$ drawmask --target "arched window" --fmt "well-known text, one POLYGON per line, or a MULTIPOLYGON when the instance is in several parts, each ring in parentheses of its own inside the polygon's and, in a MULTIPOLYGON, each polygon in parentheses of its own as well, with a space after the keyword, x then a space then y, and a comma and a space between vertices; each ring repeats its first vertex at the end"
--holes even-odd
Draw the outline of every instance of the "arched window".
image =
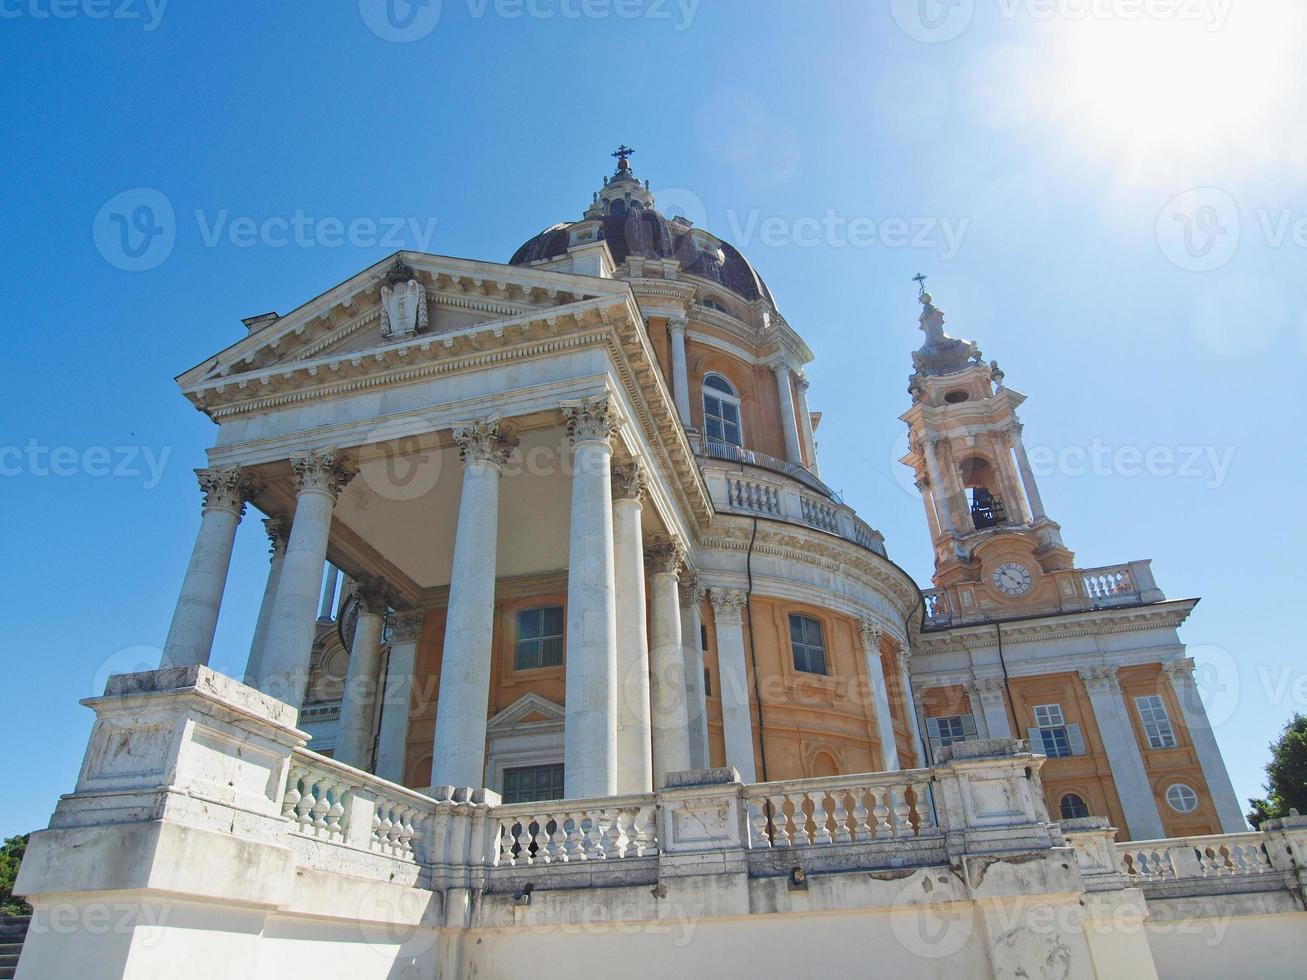
POLYGON ((729 308, 724 304, 718 300, 711 297, 706 297, 701 300, 701 305, 705 308, 724 313, 730 314, 729 308))
POLYGON ((626 204, 624 200, 620 199, 615 199, 610 204, 610 214, 619 217, 624 216, 626 212, 626 204))
POLYGON ((967 495, 974 527, 978 530, 1006 523, 1007 519, 1005 505, 997 493, 998 477, 988 461, 977 457, 971 457, 960 463, 960 473, 967 495))
POLYGON ((1089 813, 1087 805, 1079 795, 1073 793, 1069 793, 1062 796, 1059 806, 1061 819, 1066 820, 1088 817, 1089 813))
POLYGON ((743 448, 740 418, 740 400, 734 388, 727 379, 718 374, 708 374, 703 381, 704 422, 707 439, 712 442, 743 448))

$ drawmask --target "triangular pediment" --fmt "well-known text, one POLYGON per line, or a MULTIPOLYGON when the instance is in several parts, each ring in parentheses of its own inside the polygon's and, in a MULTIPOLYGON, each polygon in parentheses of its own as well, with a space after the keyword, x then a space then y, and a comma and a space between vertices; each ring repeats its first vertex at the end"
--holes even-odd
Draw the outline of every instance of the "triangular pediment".
POLYGON ((500 321, 512 321, 604 297, 621 296, 627 287, 618 281, 540 269, 403 251, 374 265, 283 316, 262 315, 245 321, 250 335, 176 379, 185 388, 332 357, 364 356, 422 338, 437 339, 500 321), (395 294, 406 290, 409 278, 419 286, 398 302, 421 306, 421 316, 404 319, 403 306, 397 304, 395 294))
POLYGON ((492 734, 517 729, 524 725, 561 725, 565 718, 565 708, 535 693, 527 693, 502 711, 493 716, 487 723, 487 732, 492 734))

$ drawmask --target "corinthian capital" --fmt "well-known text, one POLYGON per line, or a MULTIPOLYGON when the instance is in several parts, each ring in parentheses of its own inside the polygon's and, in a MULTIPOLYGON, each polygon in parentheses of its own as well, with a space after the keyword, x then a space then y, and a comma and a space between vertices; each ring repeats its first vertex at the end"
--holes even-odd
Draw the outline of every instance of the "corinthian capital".
POLYGON ((203 510, 223 510, 243 516, 246 503, 253 494, 253 488, 244 470, 235 465, 229 466, 195 470, 204 497, 203 510))
POLYGON ((644 552, 646 567, 651 574, 677 574, 683 563, 686 552, 684 546, 677 540, 670 538, 661 538, 654 541, 645 548, 644 552))
POLYGON ((704 588, 697 575, 691 572, 680 576, 678 584, 682 605, 698 608, 706 593, 704 588))
POLYGON ((396 612, 392 619, 391 636, 393 642, 398 643, 414 642, 419 639, 425 615, 420 611, 409 611, 396 612))
POLYGON ((612 499, 617 500, 633 499, 637 502, 641 500, 647 488, 647 479, 645 470, 642 464, 634 460, 627 463, 612 466, 612 499))
POLYGON ((1079 670, 1079 674, 1087 690, 1091 693, 1120 693, 1120 687, 1117 667, 1093 667, 1079 670))
POLYGON ((607 398, 582 400, 563 403, 562 409, 566 423, 569 437, 574 446, 584 442, 609 442, 617 428, 618 420, 611 400, 607 398))
POLYGON ((458 425, 453 428, 453 438, 459 449, 460 458, 465 466, 477 463, 488 463, 498 468, 506 464, 518 442, 508 424, 502 422, 498 416, 490 416, 458 425))
POLYGON ((1173 659, 1163 664, 1163 670, 1171 681, 1172 685, 1176 687, 1183 685, 1191 685, 1195 683, 1194 677, 1195 661, 1191 658, 1182 656, 1173 659))
POLYGON ((673 316, 668 319, 668 328, 671 333, 684 333, 688 327, 688 319, 684 316, 673 316))
POLYGON ((860 636, 866 652, 879 654, 880 642, 884 632, 881 625, 871 620, 864 619, 859 621, 858 627, 860 636))
POLYGON ((355 593, 360 603, 361 612, 384 616, 391 604, 392 594, 386 582, 380 578, 366 577, 358 581, 355 593))
POLYGON ((1003 679, 998 677, 980 678, 965 686, 968 698, 972 704, 973 708, 983 705, 995 706, 1004 704, 1005 683, 1003 679))
POLYGON ((345 455, 333 447, 291 457, 290 462, 297 477, 298 492, 319 492, 328 494, 335 498, 357 472, 345 455))
POLYGON ((269 541, 269 552, 273 559, 284 556, 288 542, 291 528, 291 522, 283 518, 267 518, 263 522, 269 541))
POLYGON ((747 602, 747 594, 742 590, 728 590, 713 588, 708 593, 717 622, 737 625, 742 623, 743 615, 743 609, 747 602))

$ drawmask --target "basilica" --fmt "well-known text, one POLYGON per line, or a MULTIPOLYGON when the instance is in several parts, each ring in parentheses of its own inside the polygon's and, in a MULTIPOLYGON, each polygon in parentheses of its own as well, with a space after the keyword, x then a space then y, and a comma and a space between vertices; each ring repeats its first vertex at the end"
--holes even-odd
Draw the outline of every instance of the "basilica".
POLYGON ((1022 439, 1022 396, 975 342, 953 337, 924 281, 902 420, 935 567, 932 583, 915 583, 894 561, 881 534, 821 479, 819 391, 808 388, 812 351, 744 254, 705 229, 663 213, 625 148, 583 211, 528 238, 505 263, 401 251, 285 313, 249 317, 242 337, 177 378, 183 395, 217 427, 198 485, 199 528, 157 671, 110 678, 77 784, 32 843, 18 885, 42 914, 119 903, 135 925, 117 935, 33 930, 18 976, 152 977, 183 953, 193 976, 519 977, 618 970, 630 977, 842 970, 872 960, 905 977, 1226 977, 1255 955, 1289 973, 1300 959, 1307 824, 1291 817, 1248 832, 1178 632, 1198 600, 1166 598, 1145 558, 1081 568, 1042 496, 1022 439), (266 586, 243 677, 224 677, 208 667, 234 543, 257 511, 269 544, 266 586))

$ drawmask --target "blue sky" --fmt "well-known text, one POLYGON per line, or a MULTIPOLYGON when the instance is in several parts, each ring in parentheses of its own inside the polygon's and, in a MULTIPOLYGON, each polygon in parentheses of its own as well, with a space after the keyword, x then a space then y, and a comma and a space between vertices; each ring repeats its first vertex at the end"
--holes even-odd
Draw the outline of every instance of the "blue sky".
MULTIPOLYGON (((1268 742, 1294 710, 1307 710, 1307 677, 1294 610, 1301 608, 1305 458, 1295 405, 1307 350, 1304 74, 1291 57, 1302 14, 1273 0, 1152 4, 1144 17, 1126 0, 940 0, 795 4, 716 0, 453 0, 417 8, 371 0, 147 4, 142 0, 3 0, 0 4, 0 70, 3 74, 0 295, 5 298, 0 497, 7 559, 0 568, 6 627, 0 707, 9 741, 3 760, 0 835, 43 827, 60 793, 72 790, 92 715, 76 702, 101 690, 107 673, 155 664, 200 516, 193 475, 215 430, 179 396, 172 377, 242 336, 241 317, 292 308, 401 246, 499 261, 548 223, 578 217, 622 140, 635 146, 634 168, 661 197, 743 248, 814 351, 810 405, 822 413, 823 476, 885 534, 891 555, 924 584, 931 564, 921 504, 899 464, 910 352, 919 342, 913 273, 924 272, 952 333, 976 339, 1025 395, 1026 443, 1045 452, 1044 502, 1084 567, 1149 557, 1167 595, 1204 597, 1183 635, 1204 669, 1220 740, 1241 798, 1259 791, 1268 742), (152 227, 141 201, 173 214, 149 249, 122 248, 152 227)), ((240 671, 267 569, 263 532, 248 516, 239 534, 213 664, 240 671)))

